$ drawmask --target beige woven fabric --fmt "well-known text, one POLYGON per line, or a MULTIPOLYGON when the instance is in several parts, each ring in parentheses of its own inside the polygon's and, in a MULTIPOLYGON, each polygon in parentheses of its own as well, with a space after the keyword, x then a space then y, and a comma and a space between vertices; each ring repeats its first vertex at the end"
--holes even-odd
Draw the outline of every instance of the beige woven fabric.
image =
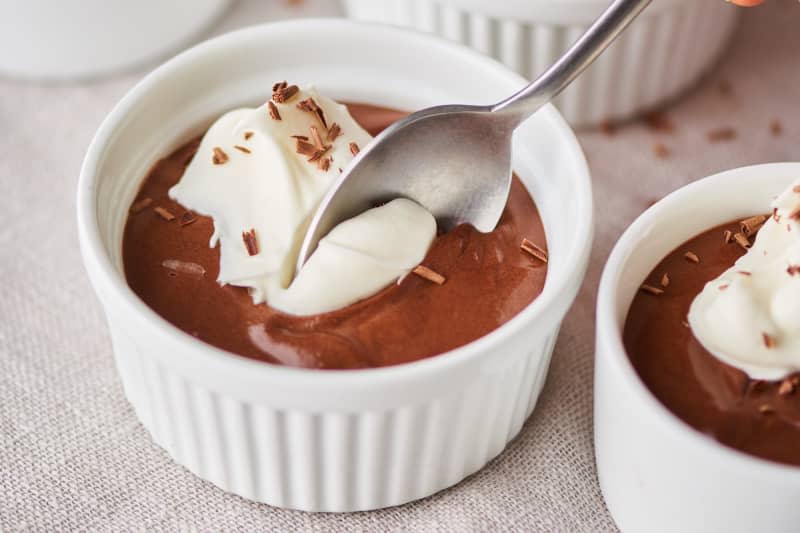
MULTIPOLYGON (((800 5, 774 0, 772 5, 749 12, 727 56, 705 81, 668 110, 677 130, 673 133, 655 133, 639 123, 628 124, 611 136, 596 132, 580 134, 594 175, 597 216, 596 242, 587 280, 563 327, 547 383, 535 413, 509 448, 485 469, 455 487, 420 502, 377 512, 342 515, 314 515, 271 508, 228 495, 177 466, 150 440, 125 399, 114 368, 106 325, 81 264, 76 234, 74 204, 77 175, 84 152, 100 120, 142 73, 94 83, 52 85, 0 79, 0 396, 0 530, 189 530, 210 531, 233 530, 443 530, 605 531, 615 529, 601 498, 594 467, 592 441, 592 373, 594 296, 604 260, 617 236, 652 200, 696 178, 730 167, 769 161, 800 160, 800 109, 797 105, 797 89, 800 85, 800 5), (737 128, 737 140, 712 145, 706 139, 707 130, 725 126, 737 128), (673 153, 666 161, 657 159, 651 150, 655 141, 663 142, 673 153), (780 117, 784 131, 780 137, 770 135, 769 122, 780 117), (731 81, 732 95, 724 97, 717 88, 721 79, 731 81)), ((252 2, 237 8, 256 10, 252 2)), ((221 28, 236 25, 228 19, 221 28)))

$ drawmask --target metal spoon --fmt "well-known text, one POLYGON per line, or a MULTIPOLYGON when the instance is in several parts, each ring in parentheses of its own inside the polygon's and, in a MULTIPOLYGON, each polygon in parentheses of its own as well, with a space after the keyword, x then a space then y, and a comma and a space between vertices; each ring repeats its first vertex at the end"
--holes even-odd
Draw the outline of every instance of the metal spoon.
POLYGON ((362 212, 379 203, 399 197, 412 199, 428 209, 436 219, 439 229, 446 232, 461 223, 471 223, 478 231, 488 232, 494 229, 505 207, 511 183, 511 137, 515 128, 558 94, 604 51, 651 0, 615 0, 560 59, 528 86, 497 104, 486 106, 446 105, 421 110, 395 123, 380 134, 358 154, 321 201, 306 231, 297 262, 297 272, 317 246, 318 241, 337 224, 362 212))

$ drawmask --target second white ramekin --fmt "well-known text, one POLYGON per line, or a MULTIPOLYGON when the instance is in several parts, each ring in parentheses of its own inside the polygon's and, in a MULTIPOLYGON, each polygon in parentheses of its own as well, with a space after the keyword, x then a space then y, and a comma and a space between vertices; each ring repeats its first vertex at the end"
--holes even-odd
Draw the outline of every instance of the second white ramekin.
POLYGON ((622 333, 628 309, 641 284, 663 257, 694 236, 718 225, 766 211, 772 199, 800 176, 800 163, 776 163, 741 168, 720 173, 682 188, 658 202, 639 217, 621 237, 611 254, 601 279, 597 308, 597 337, 595 367, 595 452, 600 485, 610 512, 623 531, 674 532, 796 532, 800 523, 800 468, 774 463, 748 455, 723 445, 689 426, 673 414, 651 394, 634 369, 623 346, 622 333))
POLYGON ((110 2, 106 0, 71 0, 64 2, 45 0, 0 0, 0 74, 47 80, 80 79, 109 74, 153 60, 183 47, 218 18, 230 6, 231 0, 138 0, 130 2, 110 2))
POLYGON ((588 168, 573 133, 553 107, 546 107, 521 126, 515 138, 515 168, 534 197, 544 221, 550 255, 548 276, 541 296, 505 325, 467 346, 421 361, 387 368, 352 371, 317 371, 276 366, 239 357, 207 345, 173 327, 152 311, 127 287, 122 271, 121 236, 129 205, 151 164, 205 129, 214 118, 234 107, 262 102, 276 79, 311 84, 335 98, 412 109, 441 103, 490 103, 519 89, 525 81, 498 63, 460 46, 419 33, 340 20, 278 22, 217 38, 185 52, 153 72, 128 93, 103 123, 90 147, 81 172, 78 195, 78 222, 82 253, 91 280, 106 312, 117 364, 127 397, 154 440, 194 473, 233 493, 272 505, 312 511, 350 511, 392 506, 429 495, 464 479, 502 451, 532 411, 544 381, 561 320, 573 300, 585 273, 592 233, 592 202, 588 168))
MULTIPOLYGON (((570 123, 579 126, 626 119, 642 111, 656 107, 688 88, 714 63, 734 30, 738 16, 737 8, 721 0, 655 0, 609 49, 556 100, 556 105, 570 123)), ((344 0, 346 11, 352 18, 407 26, 434 33, 472 47, 499 60, 529 79, 539 74, 566 51, 608 4, 608 0, 507 0, 503 1, 473 0, 344 0)))

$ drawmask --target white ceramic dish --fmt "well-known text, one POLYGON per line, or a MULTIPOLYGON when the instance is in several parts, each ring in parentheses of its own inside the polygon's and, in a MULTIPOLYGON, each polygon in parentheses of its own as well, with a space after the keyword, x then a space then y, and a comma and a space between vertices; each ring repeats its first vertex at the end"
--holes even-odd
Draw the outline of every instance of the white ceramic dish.
POLYGON ((41 79, 72 79, 98 76, 121 70, 162 56, 183 46, 220 16, 230 4, 230 0, 138 0, 131 2, 110 2, 106 0, 71 0, 64 2, 45 0, 0 0, 0 69, 4 74, 41 79))
POLYGON ((216 485, 247 498, 279 506, 312 511, 350 511, 392 506, 423 497, 454 484, 483 466, 516 435, 533 408, 544 381, 559 326, 583 279, 591 243, 592 213, 590 180, 584 157, 569 127, 552 107, 546 107, 517 131, 515 167, 539 206, 548 238, 550 261, 547 282, 539 298, 501 328, 462 348, 419 362, 386 368, 354 371, 314 371, 270 365, 236 356, 201 342, 171 326, 140 301, 124 282, 121 261, 121 238, 127 210, 150 165, 204 129, 223 112, 240 105, 258 103, 268 96, 273 81, 287 79, 300 84, 315 83, 322 92, 341 99, 412 109, 435 104, 493 102, 521 87, 525 81, 498 63, 460 46, 420 33, 337 20, 312 20, 264 25, 223 36, 190 49, 154 71, 128 93, 102 124, 90 147, 81 172, 78 195, 78 223, 83 256, 90 277, 107 315, 117 364, 126 394, 144 425, 175 460, 216 485))
POLYGON ((777 163, 740 168, 721 173, 683 187, 657 203, 640 216, 623 235, 611 254, 601 280, 597 310, 597 339, 595 369, 595 451, 600 484, 609 509, 622 531, 707 532, 797 531, 800 520, 800 469, 763 460, 727 447, 693 429, 674 415, 653 396, 639 378, 623 347, 622 332, 628 309, 640 285, 656 265, 671 251, 697 234, 723 223, 765 211, 771 200, 800 175, 800 163, 777 163))
MULTIPOLYGON (((664 103, 692 85, 716 60, 735 27, 738 16, 737 8, 723 1, 703 0, 659 0, 652 3, 610 49, 604 54, 556 100, 556 105, 572 125, 588 125, 607 120, 619 121, 664 103)), ((346 11, 352 18, 402 25, 434 33, 470 46, 501 61, 530 80, 559 58, 608 4, 608 0, 508 0, 502 1, 470 0, 344 0, 346 11)))

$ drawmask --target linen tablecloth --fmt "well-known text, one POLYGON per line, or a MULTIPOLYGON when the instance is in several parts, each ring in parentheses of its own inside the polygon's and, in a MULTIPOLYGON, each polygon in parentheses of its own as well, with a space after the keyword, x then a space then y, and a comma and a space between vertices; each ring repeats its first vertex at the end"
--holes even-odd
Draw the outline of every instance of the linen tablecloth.
MULTIPOLYGON (((518 436, 494 462, 460 484, 427 499, 396 508, 367 513, 330 515, 288 511, 253 503, 221 491, 172 462, 164 451, 153 444, 125 399, 114 367, 108 331, 80 260, 75 223, 75 192, 80 163, 95 129, 114 104, 148 69, 99 81, 76 83, 44 83, 0 78, 0 460, 0 530, 201 530, 426 530, 606 531, 615 528, 602 500, 595 472, 592 439, 592 378, 595 295, 603 264, 614 242, 633 219, 654 200, 692 180, 727 168, 769 161, 800 160, 800 57, 800 4, 775 0, 769 6, 747 11, 727 52, 705 79, 665 109, 675 131, 657 131, 640 121, 623 125, 612 132, 578 132, 593 173, 596 208, 596 236, 588 276, 561 330, 547 383, 535 411, 518 436), (706 133, 722 127, 735 128, 736 139, 710 144, 706 133), (662 143, 670 153, 665 159, 655 156, 655 143, 662 143), (776 135, 769 124, 779 120, 783 130, 776 135)), ((329 1, 306 2, 297 7, 244 0, 237 3, 212 32, 218 33, 274 16, 336 12, 329 1)))

